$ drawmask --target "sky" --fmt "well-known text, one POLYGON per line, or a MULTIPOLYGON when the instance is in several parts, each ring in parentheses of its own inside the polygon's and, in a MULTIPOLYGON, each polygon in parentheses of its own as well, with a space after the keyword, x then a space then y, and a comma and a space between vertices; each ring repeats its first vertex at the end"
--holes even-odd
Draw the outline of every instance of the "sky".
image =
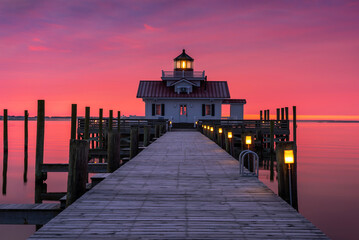
POLYGON ((144 115, 144 102, 136 97, 139 80, 160 80, 162 70, 173 70, 173 59, 184 50, 194 59, 194 70, 200 71, 205 70, 208 80, 220 80, 228 82, 231 98, 246 99, 245 112, 246 118, 257 118, 260 110, 269 109, 273 115, 276 108, 297 106, 297 113, 304 119, 326 119, 359 120, 359 1, 331 0, 291 1, 195 1, 110 1, 93 0, 89 1, 46 0, 0 0, 0 109, 8 109, 9 115, 22 115, 25 109, 29 110, 30 116, 36 115, 37 99, 46 99, 46 115, 55 116, 70 115, 72 103, 78 103, 78 114, 83 116, 85 106, 91 106, 91 115, 96 116, 100 107, 106 113, 111 109, 126 115, 144 115))

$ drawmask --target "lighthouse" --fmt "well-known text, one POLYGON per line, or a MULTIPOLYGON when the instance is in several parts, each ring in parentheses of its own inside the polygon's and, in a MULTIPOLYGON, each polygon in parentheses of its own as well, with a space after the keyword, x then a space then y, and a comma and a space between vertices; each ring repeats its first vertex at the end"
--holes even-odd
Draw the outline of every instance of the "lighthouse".
POLYGON ((174 58, 174 68, 171 72, 162 70, 161 80, 141 80, 138 87, 137 98, 142 98, 145 103, 145 115, 147 119, 168 119, 175 123, 193 123, 201 119, 211 120, 217 119, 221 119, 222 111, 222 104, 230 104, 231 119, 243 120, 243 107, 246 103, 246 99, 231 99, 227 82, 225 81, 208 81, 204 71, 194 71, 194 59, 188 55, 184 48, 181 54, 174 58))

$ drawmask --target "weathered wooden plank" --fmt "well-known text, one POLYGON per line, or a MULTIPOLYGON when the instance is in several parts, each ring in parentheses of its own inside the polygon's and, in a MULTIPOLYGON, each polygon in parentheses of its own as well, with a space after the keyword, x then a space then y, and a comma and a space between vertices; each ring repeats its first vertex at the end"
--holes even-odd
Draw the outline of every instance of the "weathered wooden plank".
MULTIPOLYGON (((42 164, 42 172, 68 172, 68 164, 60 164, 53 163, 49 164, 42 164)), ((91 173, 106 173, 107 171, 107 163, 88 163, 88 172, 91 173)))
POLYGON ((40 204, 0 204, 0 224, 38 224, 42 225, 45 224, 54 217, 61 212, 60 204, 48 203, 44 203, 40 204))
POLYGON ((213 142, 197 132, 169 132, 159 138, 126 164, 103 180, 33 235, 30 239, 138 239, 142 238, 151 239, 302 239, 328 239, 323 233, 270 190, 255 177, 239 177, 238 162, 213 142))

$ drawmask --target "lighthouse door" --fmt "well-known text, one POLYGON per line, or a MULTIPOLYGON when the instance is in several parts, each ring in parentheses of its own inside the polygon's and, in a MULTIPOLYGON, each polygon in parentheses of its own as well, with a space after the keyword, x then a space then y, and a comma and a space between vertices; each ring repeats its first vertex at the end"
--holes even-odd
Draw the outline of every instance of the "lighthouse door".
POLYGON ((187 122, 187 105, 185 104, 180 104, 179 113, 179 121, 182 122, 187 122))

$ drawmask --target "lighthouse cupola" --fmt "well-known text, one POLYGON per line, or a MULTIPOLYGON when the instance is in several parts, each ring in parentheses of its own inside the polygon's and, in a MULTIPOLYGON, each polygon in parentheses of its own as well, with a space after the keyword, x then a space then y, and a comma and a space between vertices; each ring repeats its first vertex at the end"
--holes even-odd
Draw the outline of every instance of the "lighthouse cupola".
POLYGON ((174 59, 174 70, 177 71, 193 71, 193 65, 194 59, 185 53, 185 49, 183 49, 183 51, 180 55, 175 58, 174 59))

